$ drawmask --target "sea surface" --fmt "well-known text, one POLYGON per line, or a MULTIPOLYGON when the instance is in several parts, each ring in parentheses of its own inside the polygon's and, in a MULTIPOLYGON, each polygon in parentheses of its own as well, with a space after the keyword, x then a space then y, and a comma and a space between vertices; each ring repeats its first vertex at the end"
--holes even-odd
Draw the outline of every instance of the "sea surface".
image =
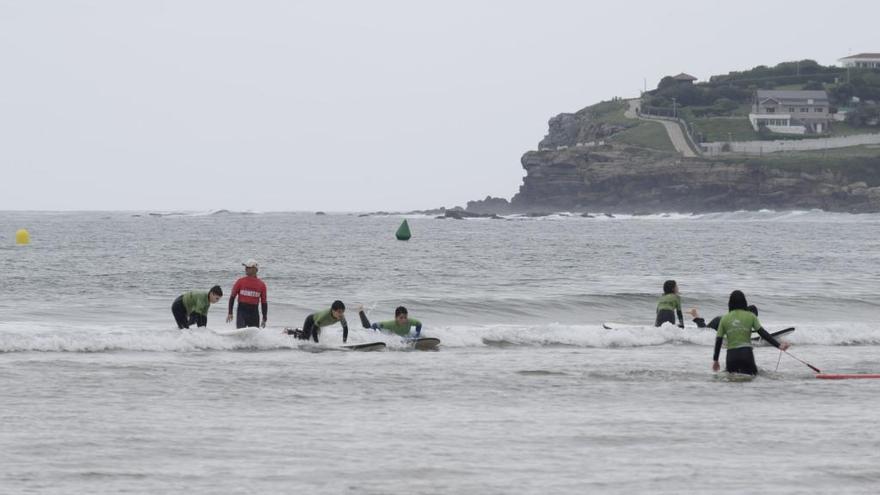
POLYGON ((769 346, 755 348, 760 375, 751 381, 710 371, 714 333, 691 327, 651 327, 664 279, 677 279, 685 308, 697 307, 707 319, 724 313, 730 290, 743 289, 768 331, 795 326, 791 354, 827 372, 880 372, 880 216, 773 211, 585 218, 565 213, 538 218, 439 220, 428 216, 223 212, 0 212, 0 493, 307 493, 311 494, 876 493, 880 487, 880 380, 819 381, 807 366, 769 346), (269 325, 252 337, 219 336, 211 330, 225 330, 226 296, 209 311, 208 328, 178 331, 169 308, 180 293, 220 284, 228 295, 247 258, 256 258, 269 291, 269 325), (385 352, 343 352, 340 327, 324 328, 320 346, 291 340, 280 329, 300 325, 308 313, 328 307, 335 298, 347 303, 351 343, 386 341, 385 352), (360 328, 355 309, 363 303, 372 320, 392 319, 395 306, 404 305, 424 324, 423 335, 442 339, 438 352, 415 352, 398 338, 360 328), (394 232, 406 217, 414 235, 408 243, 394 240, 394 232), (27 227, 32 244, 14 246, 14 232, 27 227))

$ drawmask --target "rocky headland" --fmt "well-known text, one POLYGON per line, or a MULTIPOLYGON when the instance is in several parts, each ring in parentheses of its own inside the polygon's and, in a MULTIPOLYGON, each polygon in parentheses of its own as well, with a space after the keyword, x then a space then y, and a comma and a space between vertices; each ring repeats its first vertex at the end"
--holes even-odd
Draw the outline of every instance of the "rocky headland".
POLYGON ((633 139, 633 128, 640 125, 660 126, 655 123, 609 118, 611 105, 607 102, 578 112, 558 115, 549 120, 549 132, 534 151, 527 151, 520 161, 527 174, 517 194, 510 200, 489 197, 468 203, 465 211, 481 215, 557 211, 631 213, 676 212, 701 212, 768 209, 784 210, 817 209, 842 212, 880 212, 880 149, 854 154, 812 152, 796 154, 777 153, 763 156, 729 156, 722 158, 685 158, 673 149, 660 149, 648 139, 633 139))

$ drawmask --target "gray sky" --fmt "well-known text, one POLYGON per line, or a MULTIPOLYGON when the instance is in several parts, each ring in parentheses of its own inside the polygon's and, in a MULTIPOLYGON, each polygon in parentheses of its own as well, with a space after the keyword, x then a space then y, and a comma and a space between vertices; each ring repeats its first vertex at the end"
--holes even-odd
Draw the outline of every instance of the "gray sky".
POLYGON ((220 209, 270 211, 311 210, 340 211, 407 210, 459 205, 490 195, 511 198, 522 182, 521 156, 545 135, 549 117, 616 96, 636 96, 646 77, 649 89, 663 76, 686 71, 702 80, 714 74, 808 57, 827 65, 854 52, 880 52, 876 23, 880 15, 880 2, 694 1, 541 2, 411 1, 80 1, 0 0, 0 209, 39 210, 99 209, 194 210, 220 209))

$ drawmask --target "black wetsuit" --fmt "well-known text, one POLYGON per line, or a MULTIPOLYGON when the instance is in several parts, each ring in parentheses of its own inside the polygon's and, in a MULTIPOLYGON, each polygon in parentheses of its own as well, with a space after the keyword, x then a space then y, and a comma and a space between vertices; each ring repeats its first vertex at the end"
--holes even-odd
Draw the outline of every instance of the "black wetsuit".
POLYGON ((721 316, 717 316, 711 320, 707 325, 704 318, 698 317, 693 319, 694 323, 700 328, 707 328, 705 327, 711 328, 717 331, 721 318, 721 316))
POLYGON ((347 321, 343 318, 339 320, 328 320, 330 314, 331 310, 324 311, 308 315, 304 321, 302 329, 288 330, 287 333, 299 339, 305 340, 312 339, 315 343, 319 342, 319 338, 321 327, 319 323, 323 321, 325 326, 337 322, 341 324, 343 331, 343 342, 347 342, 348 332, 347 321), (315 315, 318 315, 318 322, 315 321, 315 315))
POLYGON ((318 342, 318 334, 320 329, 316 327, 312 313, 306 317, 302 329, 297 329, 289 333, 295 337, 302 340, 308 340, 313 338, 314 342, 318 342))
MULTIPOLYGON (((726 371, 730 373, 739 373, 752 375, 756 375, 758 372, 754 357, 753 351, 751 346, 747 347, 741 347, 727 350, 726 359, 726 371)), ((757 332, 763 339, 771 344, 775 347, 779 348, 781 344, 763 328, 759 328, 757 332)), ((723 337, 716 337, 715 346, 713 356, 713 361, 718 361, 723 340, 723 337)))
POLYGON ((183 297, 181 294, 172 304, 171 310, 179 329, 189 329, 191 325, 196 325, 199 327, 205 327, 207 323, 207 316, 205 316, 195 313, 188 315, 182 299, 183 297))
POLYGON ((655 327, 658 327, 667 322, 674 325, 676 321, 676 313, 678 316, 678 321, 680 322, 678 326, 683 328, 684 324, 683 316, 681 310, 661 309, 657 311, 655 322, 655 327))
MULTIPOLYGON (((236 316, 236 328, 255 327, 260 327, 260 320, 259 305, 253 304, 243 303, 239 300, 236 316)), ((267 303, 263 302, 263 310, 265 315, 267 303)))

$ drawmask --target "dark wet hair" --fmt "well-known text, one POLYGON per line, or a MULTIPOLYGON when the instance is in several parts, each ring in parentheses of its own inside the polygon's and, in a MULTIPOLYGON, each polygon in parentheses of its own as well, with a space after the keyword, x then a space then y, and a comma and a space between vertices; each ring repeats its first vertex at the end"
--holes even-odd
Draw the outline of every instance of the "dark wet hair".
POLYGON ((343 302, 339 300, 337 300, 333 302, 331 306, 331 310, 345 310, 345 306, 343 302))
POLYGON ((748 304, 745 296, 743 292, 739 290, 734 290, 730 295, 728 306, 729 311, 738 310, 748 310, 748 304))
POLYGON ((408 310, 404 306, 400 306, 395 309, 395 318, 403 314, 404 315, 408 315, 408 310))
POLYGON ((758 308, 754 305, 749 305, 747 309, 751 312, 756 316, 758 316, 758 308))
POLYGON ((663 291, 664 295, 667 294, 674 293, 675 290, 677 286, 677 282, 674 280, 668 280, 664 282, 663 287, 663 291))
POLYGON ((223 293, 222 289, 219 285, 215 285, 210 289, 209 293, 211 293, 215 294, 220 297, 222 297, 223 293))

